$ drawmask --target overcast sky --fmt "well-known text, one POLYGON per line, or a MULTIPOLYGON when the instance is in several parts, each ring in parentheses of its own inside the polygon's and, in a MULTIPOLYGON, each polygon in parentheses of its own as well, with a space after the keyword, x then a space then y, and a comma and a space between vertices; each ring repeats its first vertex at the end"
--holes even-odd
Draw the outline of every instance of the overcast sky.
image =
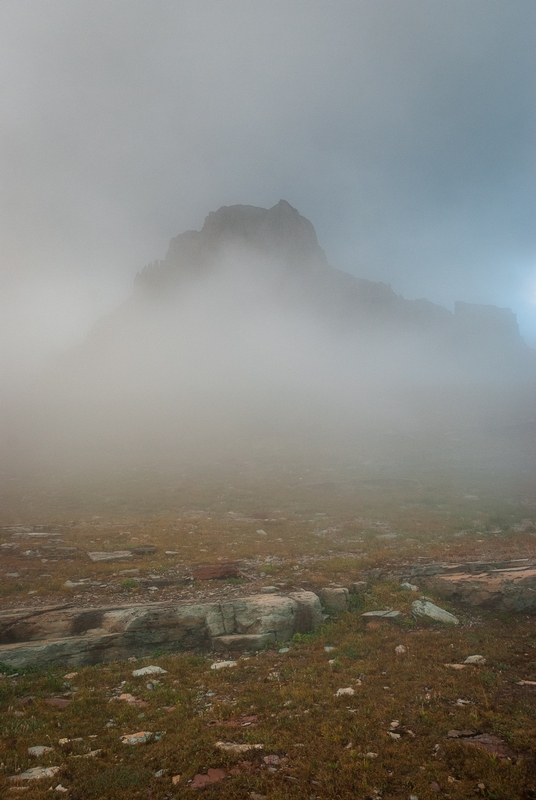
POLYGON ((145 263, 164 256, 170 238, 188 228, 200 228, 207 213, 221 206, 239 203, 270 207, 283 197, 313 222, 331 265, 370 279, 386 281, 407 298, 424 297, 452 308, 455 299, 510 306, 518 313, 524 335, 536 344, 536 3, 532 0, 46 0, 2 0, 0 7, 1 245, 0 304, 3 350, 24 359, 79 340, 92 320, 127 294, 134 275, 145 263))

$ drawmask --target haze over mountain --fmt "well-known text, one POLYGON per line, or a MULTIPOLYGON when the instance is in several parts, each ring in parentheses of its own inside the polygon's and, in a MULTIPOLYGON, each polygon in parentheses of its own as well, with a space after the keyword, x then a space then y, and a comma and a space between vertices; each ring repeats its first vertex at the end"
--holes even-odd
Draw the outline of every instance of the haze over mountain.
POLYGON ((467 397, 476 388, 489 394, 490 387, 523 386, 534 379, 534 355, 520 336, 514 314, 507 309, 458 303, 454 313, 425 300, 404 300, 386 284, 360 279, 331 267, 311 223, 283 199, 270 209, 241 205, 223 207, 207 216, 201 231, 187 231, 172 239, 166 257, 145 267, 137 277, 132 295, 121 307, 97 323, 84 344, 63 357, 16 409, 17 424, 7 426, 33 448, 57 455, 64 450, 79 460, 89 452, 121 454, 190 447, 225 448, 231 443, 265 437, 325 437, 347 439, 373 429, 421 427, 443 415, 470 418, 475 403, 484 419, 481 402, 467 397))

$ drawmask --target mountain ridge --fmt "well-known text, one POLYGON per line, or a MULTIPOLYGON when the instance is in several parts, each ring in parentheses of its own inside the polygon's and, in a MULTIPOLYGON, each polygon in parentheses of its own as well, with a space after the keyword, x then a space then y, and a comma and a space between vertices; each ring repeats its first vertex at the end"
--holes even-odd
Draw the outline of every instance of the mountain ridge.
POLYGON ((214 270, 219 261, 235 257, 247 260, 253 256, 261 261, 265 273, 269 261, 269 269, 275 273, 279 281, 283 280, 293 302, 309 305, 319 317, 337 317, 339 325, 364 330, 392 329, 434 336, 467 357, 468 350, 504 364, 530 356, 529 349, 520 334, 515 315, 510 309, 458 301, 453 312, 424 298, 408 300, 395 293, 389 284, 364 279, 330 266, 324 250, 319 246, 314 226, 285 200, 281 200, 270 209, 244 205, 224 206, 208 215, 200 231, 187 231, 173 238, 164 259, 148 265, 136 276, 136 294, 160 298, 167 293, 180 292, 191 281, 214 270))

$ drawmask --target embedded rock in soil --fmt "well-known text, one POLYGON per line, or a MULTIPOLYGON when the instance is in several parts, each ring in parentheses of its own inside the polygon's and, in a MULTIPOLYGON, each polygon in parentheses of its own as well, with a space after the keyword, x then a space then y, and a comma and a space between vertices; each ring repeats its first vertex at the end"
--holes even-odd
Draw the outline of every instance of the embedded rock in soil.
POLYGON ((361 615, 366 621, 371 620, 389 620, 399 618, 402 616, 402 612, 397 610, 377 610, 365 612, 361 615))
POLYGON ((459 625, 459 620, 454 615, 439 607, 430 601, 422 600, 417 600, 412 603, 412 611, 415 616, 427 617, 433 620, 447 624, 459 625))
POLYGON ((94 562, 103 562, 121 560, 127 560, 132 558, 132 551, 123 551, 101 552, 88 552, 89 558, 94 562))
POLYGON ((471 606, 477 606, 511 612, 518 612, 536 609, 536 568, 532 566, 519 566, 501 569, 493 569, 476 574, 467 572, 458 572, 449 574, 437 575, 427 581, 427 586, 442 597, 454 602, 461 602, 471 606))
POLYGON ((287 641, 295 633, 311 632, 323 622, 319 598, 313 592, 296 592, 286 595, 258 595, 230 600, 222 603, 176 604, 170 603, 77 609, 70 605, 45 609, 22 610, 0 613, 0 661, 16 668, 32 665, 44 666, 55 663, 75 666, 149 655, 156 650, 173 651, 224 649, 255 649, 269 642, 287 641))
POLYGON ((195 580, 203 580, 237 578, 241 577, 241 574, 236 563, 232 562, 227 562, 214 565, 203 565, 196 568, 193 572, 193 576, 195 580))

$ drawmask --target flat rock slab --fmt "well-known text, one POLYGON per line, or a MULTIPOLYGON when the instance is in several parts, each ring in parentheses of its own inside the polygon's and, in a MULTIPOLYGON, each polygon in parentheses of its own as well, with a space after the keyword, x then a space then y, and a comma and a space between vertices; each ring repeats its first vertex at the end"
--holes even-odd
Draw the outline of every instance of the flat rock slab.
POLYGON ((517 566, 503 569, 494 569, 478 574, 467 572, 458 572, 434 576, 434 578, 427 581, 427 586, 442 597, 454 602, 461 602, 471 606, 496 609, 511 612, 518 612, 536 609, 536 566, 517 566))
POLYGON ((111 561, 124 560, 131 559, 133 556, 132 551, 128 550, 123 551, 101 552, 89 552, 87 553, 90 559, 94 562, 104 562, 111 561))
POLYGON ((429 601, 417 600, 412 603, 412 611, 415 616, 424 617, 446 624, 459 625, 459 620, 454 615, 429 601))
POLYGON ((313 592, 295 592, 287 595, 257 595, 220 602, 192 604, 184 603, 141 604, 87 609, 66 606, 44 609, 22 610, 0 614, 0 661, 16 668, 32 665, 62 664, 75 666, 149 655, 155 651, 228 650, 257 649, 273 642, 288 641, 294 633, 309 633, 324 622, 319 598, 313 592))
POLYGON ((390 620, 399 618, 402 616, 402 612, 398 610, 391 610, 377 610, 366 612, 361 615, 365 620, 383 620, 381 619, 390 620))

